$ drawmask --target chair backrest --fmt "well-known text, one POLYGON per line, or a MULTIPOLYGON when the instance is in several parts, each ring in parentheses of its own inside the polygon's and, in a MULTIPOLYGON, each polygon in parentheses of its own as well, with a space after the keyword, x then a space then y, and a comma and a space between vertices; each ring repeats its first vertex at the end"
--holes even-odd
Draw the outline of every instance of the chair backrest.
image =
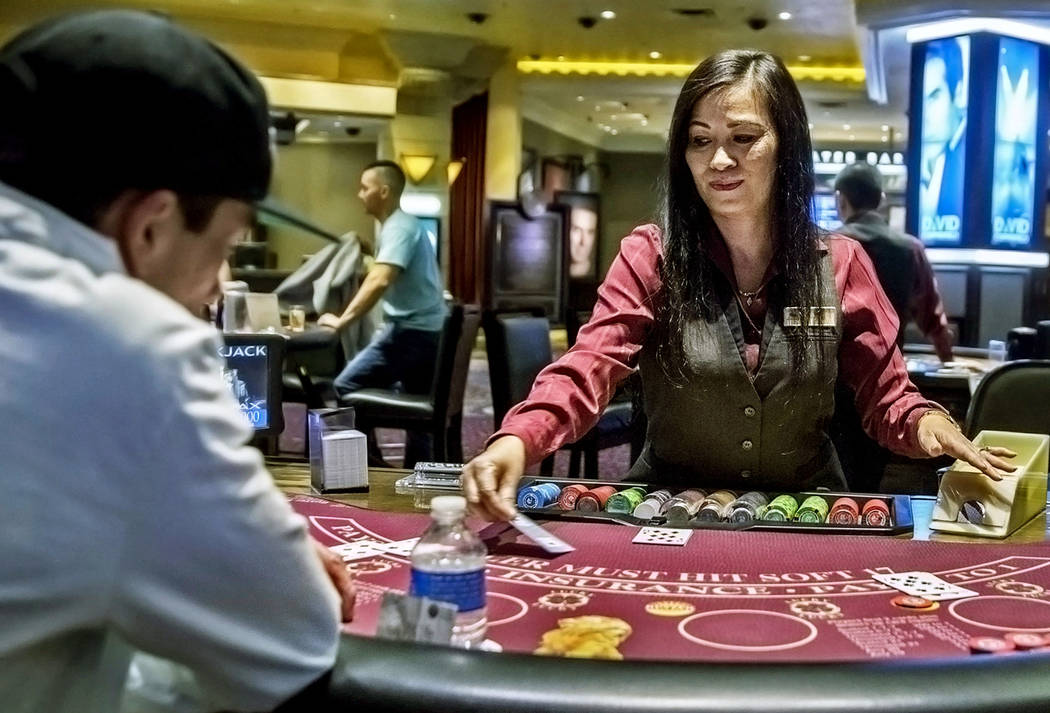
POLYGON ((553 361, 548 320, 544 317, 494 314, 485 319, 486 346, 488 359, 493 406, 494 425, 497 430, 509 409, 526 398, 538 373, 553 361))
POLYGON ((463 412, 465 390, 469 372, 471 356, 481 321, 481 311, 479 306, 474 304, 463 305, 463 321, 454 357, 446 413, 448 417, 455 416, 463 412))
POLYGON ((977 387, 970 404, 966 421, 968 434, 971 438, 982 430, 999 430, 1050 434, 1050 360, 1020 360, 1006 363, 988 372, 977 387))
POLYGON ((431 400, 437 415, 447 407, 451 386, 453 370, 460 334, 462 328, 464 311, 462 304, 454 303, 449 306, 449 313, 446 318, 439 343, 437 359, 431 390, 431 400))

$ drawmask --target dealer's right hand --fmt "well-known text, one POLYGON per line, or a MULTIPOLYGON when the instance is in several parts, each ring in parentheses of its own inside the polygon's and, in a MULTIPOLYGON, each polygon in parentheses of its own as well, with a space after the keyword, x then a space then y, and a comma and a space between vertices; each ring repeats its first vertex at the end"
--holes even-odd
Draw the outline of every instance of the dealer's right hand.
POLYGON ((524 441, 516 436, 508 435, 495 440, 480 454, 464 466, 462 477, 462 488, 473 513, 490 520, 511 520, 517 513, 515 509, 517 488, 526 464, 524 441))

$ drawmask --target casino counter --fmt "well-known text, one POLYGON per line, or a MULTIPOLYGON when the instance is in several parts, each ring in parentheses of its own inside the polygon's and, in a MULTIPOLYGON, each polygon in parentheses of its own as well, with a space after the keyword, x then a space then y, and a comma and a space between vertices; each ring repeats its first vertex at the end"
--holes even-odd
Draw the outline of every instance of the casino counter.
MULTIPOLYGON (((649 653, 619 661, 549 657, 520 652, 548 626, 531 619, 592 613, 585 608, 575 612, 538 612, 499 627, 505 652, 493 653, 377 639, 355 633, 344 633, 323 709, 350 711, 522 711, 579 712, 628 711, 730 713, 852 712, 879 713, 1050 712, 1050 649, 985 655, 940 654, 951 635, 926 636, 927 655, 881 660, 863 660, 863 654, 818 660, 804 648, 759 655, 717 653, 708 660, 685 660, 683 642, 655 634, 669 620, 633 618, 633 644, 648 639, 649 653)), ((981 590, 987 600, 1016 600, 1041 617, 1043 603, 1050 604, 1050 555, 1046 545, 1047 518, 1043 513, 1005 541, 975 541, 931 533, 927 530, 933 499, 914 498, 915 539, 965 543, 956 551, 968 569, 995 563, 1025 575, 961 581, 962 586, 991 587, 1006 582, 999 591, 981 590), (1022 580, 1041 583, 1038 602, 1023 598, 1022 580)), ((926 557, 927 544, 894 538, 750 533, 716 533, 704 536, 714 555, 722 537, 735 537, 766 551, 772 538, 803 537, 812 547, 790 543, 791 572, 825 568, 837 557, 856 558, 858 548, 874 546, 871 562, 856 562, 856 568, 886 564, 896 571, 910 568, 943 572, 944 546, 936 547, 942 562, 926 557), (902 548, 903 561, 879 559, 902 548)), ((413 498, 395 495, 393 482, 405 472, 373 470, 368 493, 325 495, 330 499, 376 511, 348 510, 342 522, 395 539, 419 533, 426 516, 387 527, 385 512, 413 512, 413 498)), ((324 524, 328 532, 339 531, 340 505, 309 496, 308 471, 301 465, 270 464, 278 485, 291 495, 297 510, 309 509, 312 529, 324 524)), ((608 525, 559 525, 590 529, 554 531, 578 546, 581 553, 605 550, 598 561, 616 561, 623 549, 602 539, 622 537, 608 525), (588 532, 606 532, 592 542, 588 532)), ((866 616, 865 601, 888 607, 874 592, 851 599, 837 591, 845 618, 866 616)), ((667 548, 654 548, 659 554, 643 556, 653 569, 666 568, 667 548)), ((921 626, 941 626, 932 615, 917 618, 899 610, 892 618, 927 622, 921 626)), ((730 612, 737 599, 723 599, 715 608, 730 612)), ((519 558, 496 555, 496 569, 519 558)), ((847 637, 821 634, 835 647, 847 637)), ((495 582, 513 595, 518 583, 495 582)), ((793 599, 783 599, 757 605, 768 609, 793 599)), ((1050 623, 1041 621, 1031 625, 1050 632, 1050 623)), ((836 629, 827 622, 816 621, 823 631, 836 629)), ((376 589, 359 576, 364 592, 376 589)), ((709 571, 729 572, 714 561, 709 571)), ((490 610, 490 619, 504 615, 490 610)))

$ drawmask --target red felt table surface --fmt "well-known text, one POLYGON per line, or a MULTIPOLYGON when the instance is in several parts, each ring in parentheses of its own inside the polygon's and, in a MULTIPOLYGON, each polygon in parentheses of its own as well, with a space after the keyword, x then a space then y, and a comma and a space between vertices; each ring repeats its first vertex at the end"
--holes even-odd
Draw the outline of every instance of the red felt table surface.
MULTIPOLYGON (((1050 544, 1000 545, 911 541, 890 538, 696 530, 686 546, 638 545, 631 542, 638 528, 592 523, 555 522, 543 525, 578 549, 574 552, 552 557, 510 529, 474 523, 487 534, 489 637, 508 651, 533 652, 546 631, 558 628, 560 619, 592 614, 628 621, 633 631, 617 648, 624 658, 711 661, 856 661, 969 655, 970 636, 1001 636, 1010 631, 1050 633, 1050 544), (942 602, 933 609, 908 609, 892 604, 898 592, 872 579, 873 573, 924 570, 979 593, 976 597, 942 602)), ((308 520, 312 535, 328 546, 365 539, 396 541, 419 536, 430 521, 427 515, 372 511, 309 496, 295 496, 291 505, 308 520)), ((405 591, 410 576, 406 556, 384 554, 350 563, 358 585, 358 607, 351 633, 374 634, 380 599, 384 591, 405 591)))

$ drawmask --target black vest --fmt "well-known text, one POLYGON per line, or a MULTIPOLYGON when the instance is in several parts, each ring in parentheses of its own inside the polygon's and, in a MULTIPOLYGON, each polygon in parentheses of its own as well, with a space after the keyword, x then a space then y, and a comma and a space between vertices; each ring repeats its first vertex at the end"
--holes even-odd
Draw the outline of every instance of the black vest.
POLYGON ((801 375, 792 377, 789 340, 799 338, 802 327, 784 326, 783 311, 770 306, 766 314, 759 367, 752 382, 745 365, 737 335, 741 335, 737 303, 730 300, 714 322, 694 321, 683 329, 686 355, 685 385, 672 383, 657 361, 655 344, 646 344, 638 355, 648 424, 646 447, 627 478, 663 484, 705 488, 726 487, 748 490, 803 489, 824 486, 842 490, 846 482, 826 429, 834 410, 834 392, 841 327, 840 299, 836 291, 830 253, 820 259, 821 304, 827 307, 823 326, 809 326, 812 337, 801 375))

